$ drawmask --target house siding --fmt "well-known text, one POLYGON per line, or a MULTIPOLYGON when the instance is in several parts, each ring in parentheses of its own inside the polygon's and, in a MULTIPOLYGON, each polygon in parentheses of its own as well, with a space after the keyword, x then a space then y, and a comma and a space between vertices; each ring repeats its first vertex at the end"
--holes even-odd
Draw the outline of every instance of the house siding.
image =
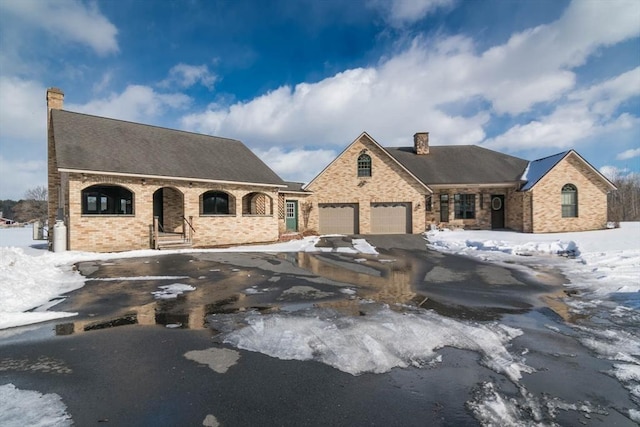
MULTIPOLYGON (((166 231, 182 232, 182 215, 191 220, 194 228, 193 239, 193 247, 206 247, 278 241, 278 219, 276 213, 269 215, 243 215, 241 205, 243 197, 251 193, 259 192, 269 196, 273 207, 277 202, 277 190, 265 187, 255 187, 247 185, 229 185, 221 186, 208 183, 187 182, 175 180, 145 179, 133 178, 71 173, 69 177, 69 193, 66 212, 68 229, 68 249, 73 250, 81 250, 103 252, 113 252, 151 248, 150 231, 153 221, 153 193, 160 188, 170 189, 165 191, 164 219, 166 231), (133 192, 134 213, 130 215, 82 215, 82 189, 98 184, 119 185, 133 192), (200 215, 201 194, 211 190, 224 191, 234 198, 236 204, 235 213, 228 215, 200 215)), ((264 197, 262 202, 270 200, 264 197)))
POLYGON ((525 227, 525 231, 530 231, 535 233, 556 232, 569 232, 602 229, 606 227, 607 211, 607 188, 601 177, 575 155, 571 153, 546 174, 529 192, 531 200, 531 227, 525 227), (566 184, 573 184, 578 190, 578 216, 574 218, 563 218, 561 206, 561 189, 566 184))
POLYGON ((449 188, 436 190, 432 197, 432 210, 426 213, 426 222, 429 226, 434 225, 441 227, 450 227, 472 229, 483 229, 487 230, 492 228, 491 217, 491 196, 496 195, 504 195, 505 222, 505 228, 521 231, 522 225, 521 206, 518 194, 515 188, 502 187, 454 186, 449 188), (455 219, 455 208, 454 194, 471 194, 475 195, 475 218, 471 219, 455 219), (448 223, 441 222, 441 211, 440 196, 443 194, 449 194, 449 212, 448 223))
POLYGON ((314 203, 309 218, 308 229, 319 230, 319 204, 328 203, 342 203, 359 204, 359 232, 368 235, 371 231, 371 204, 388 202, 409 203, 411 211, 412 233, 422 233, 425 229, 425 196, 429 192, 396 163, 376 144, 365 135, 353 143, 306 188, 314 194, 307 201, 314 203), (357 177, 357 160, 361 152, 366 149, 371 158, 372 170, 372 177, 357 177))

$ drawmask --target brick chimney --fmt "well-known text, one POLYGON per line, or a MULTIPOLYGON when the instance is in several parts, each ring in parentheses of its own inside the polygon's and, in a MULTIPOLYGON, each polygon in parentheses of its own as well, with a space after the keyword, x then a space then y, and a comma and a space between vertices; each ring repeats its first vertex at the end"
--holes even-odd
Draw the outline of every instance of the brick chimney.
POLYGON ((424 155, 429 154, 429 132, 419 132, 414 134, 414 145, 415 153, 419 155, 424 155))
POLYGON ((55 109, 62 109, 63 107, 64 93, 58 88, 52 87, 47 90, 46 98, 48 110, 55 109))
POLYGON ((47 89, 46 95, 47 107, 47 146, 48 168, 48 218, 49 230, 48 237, 50 249, 52 247, 53 231, 53 226, 57 220, 64 220, 64 202, 61 195, 61 180, 57 165, 55 145, 51 120, 51 111, 54 109, 61 110, 63 107, 64 93, 58 88, 52 87, 47 89))

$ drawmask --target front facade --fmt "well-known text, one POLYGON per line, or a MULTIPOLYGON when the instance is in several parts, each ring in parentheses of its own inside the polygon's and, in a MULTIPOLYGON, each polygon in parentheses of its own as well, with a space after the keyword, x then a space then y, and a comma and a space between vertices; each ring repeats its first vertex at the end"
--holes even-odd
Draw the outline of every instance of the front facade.
POLYGON ((52 228, 51 239, 56 239, 55 233, 65 233, 66 249, 105 252, 167 247, 206 247, 278 241, 282 221, 278 214, 279 191, 288 186, 241 142, 69 112, 62 110, 63 93, 54 87, 47 92, 48 109, 49 223, 52 228), (52 227, 53 224, 64 224, 64 228, 52 227))
POLYGON ((420 233, 432 227, 442 227, 477 229, 507 229, 535 233, 590 230, 605 228, 607 219, 607 192, 616 188, 573 150, 533 162, 475 146, 429 147, 428 132, 414 135, 414 147, 387 148, 380 146, 368 133, 363 133, 351 144, 306 187, 312 194, 309 198, 312 208, 309 226, 323 234, 381 234, 420 233))
POLYGON ((424 208, 425 196, 430 193, 429 189, 386 153, 384 149, 364 133, 355 141, 306 187, 312 194, 310 200, 313 204, 312 214, 308 226, 322 234, 338 234, 419 233, 424 231, 424 208))

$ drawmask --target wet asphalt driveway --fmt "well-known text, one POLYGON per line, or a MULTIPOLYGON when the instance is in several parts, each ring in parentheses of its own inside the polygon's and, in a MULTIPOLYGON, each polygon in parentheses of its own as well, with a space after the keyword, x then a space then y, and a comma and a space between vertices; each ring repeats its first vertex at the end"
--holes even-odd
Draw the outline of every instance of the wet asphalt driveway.
MULTIPOLYGON (((234 349, 219 343, 217 331, 209 326, 211 316, 255 310, 263 313, 289 312, 310 307, 324 307, 359 316, 359 299, 431 309, 446 317, 481 322, 495 320, 523 329, 526 334, 513 342, 514 352, 531 350, 530 359, 545 367, 541 375, 526 381, 529 392, 566 394, 575 400, 589 398, 603 406, 629 398, 619 384, 604 374, 607 364, 593 357, 566 336, 546 333, 549 325, 562 326, 562 306, 557 297, 562 291, 563 278, 539 265, 532 270, 481 263, 471 259, 427 251, 422 236, 366 236, 380 255, 346 254, 339 248, 350 247, 350 239, 332 238, 320 243, 328 252, 280 254, 254 253, 194 253, 80 263, 77 267, 87 278, 86 286, 70 294, 55 310, 79 312, 78 316, 37 326, 18 328, 0 336, 0 384, 12 383, 18 388, 60 395, 76 425, 153 426, 334 425, 463 426, 479 424, 466 405, 483 382, 500 383, 504 392, 518 396, 518 389, 502 376, 478 364, 476 352, 446 347, 439 350, 443 361, 433 368, 396 368, 385 374, 350 375, 318 362, 275 359, 263 354, 234 349), (151 293, 176 282, 196 289, 173 299, 158 299, 151 293), (588 391, 593 383, 599 384, 600 395, 588 391)), ((626 419, 611 411, 585 418, 579 412, 560 413, 555 420, 562 425, 626 425, 626 419)))

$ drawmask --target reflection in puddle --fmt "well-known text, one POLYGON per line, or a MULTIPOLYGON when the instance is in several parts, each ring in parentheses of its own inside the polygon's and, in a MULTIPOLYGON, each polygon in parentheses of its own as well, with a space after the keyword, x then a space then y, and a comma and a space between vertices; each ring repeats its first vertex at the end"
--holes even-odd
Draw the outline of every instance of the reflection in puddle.
POLYGON ((531 286, 514 277, 510 271, 478 266, 459 272, 442 262, 440 257, 392 249, 388 254, 374 255, 331 253, 236 254, 227 253, 175 254, 159 257, 155 263, 131 260, 114 263, 94 264, 80 266, 90 276, 85 287, 74 293, 65 310, 84 312, 87 317, 71 323, 63 323, 56 326, 56 335, 67 335, 127 325, 158 325, 179 329, 208 329, 207 317, 214 314, 228 314, 255 311, 266 313, 281 311, 291 312, 313 307, 334 309, 348 315, 360 315, 362 300, 372 300, 402 310, 403 305, 433 310, 445 316, 461 319, 494 320, 507 313, 519 313, 531 308, 532 295, 540 296, 543 287, 531 286), (174 290, 171 299, 153 299, 152 292, 174 290), (160 277, 183 277, 180 284, 165 280, 152 280, 151 276, 160 277), (146 276, 149 280, 125 280, 132 272, 146 276), (103 281, 98 279, 116 276, 123 280, 103 281), (493 280, 488 286, 481 281, 493 280))

